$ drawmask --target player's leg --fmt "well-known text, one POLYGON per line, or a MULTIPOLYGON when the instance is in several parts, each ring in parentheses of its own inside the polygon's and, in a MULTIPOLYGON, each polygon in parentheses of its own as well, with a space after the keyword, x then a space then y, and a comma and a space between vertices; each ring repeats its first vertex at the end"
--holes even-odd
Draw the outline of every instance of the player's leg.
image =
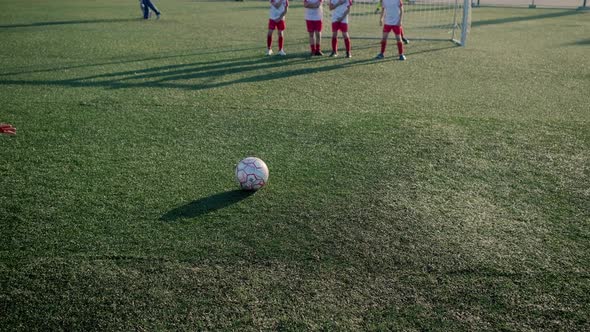
POLYGON ((398 50, 399 60, 405 60, 406 58, 404 54, 404 50, 401 33, 401 27, 399 26, 394 26, 393 29, 393 33, 394 31, 397 46, 398 50))
POLYGON ((273 20, 269 18, 268 23, 267 42, 267 46, 266 55, 268 56, 273 54, 272 47, 273 35, 274 31, 276 28, 276 22, 273 20))
POLYGON ((144 19, 148 19, 149 17, 149 8, 146 4, 146 0, 141 0, 141 7, 143 11, 143 17, 144 19))
POLYGON ((330 57, 334 57, 338 56, 338 51, 337 53, 338 46, 338 42, 337 40, 339 27, 339 23, 337 22, 332 22, 332 36, 331 41, 332 51, 330 55, 330 57))
POLYGON ((313 25, 313 21, 307 20, 306 21, 306 25, 309 36, 310 54, 311 56, 315 55, 316 51, 315 46, 315 42, 313 25))
MULTIPOLYGON (((267 46, 266 55, 272 55, 273 53, 272 48, 272 44, 273 38, 274 28, 271 29, 269 24, 269 27, 267 35, 267 46)), ((269 21, 271 21, 270 19, 269 21)))
POLYGON ((315 45, 315 41, 314 32, 312 31, 313 32, 309 32, 309 39, 310 51, 311 51, 310 55, 315 55, 316 51, 315 45))
POLYGON ((285 21, 283 19, 280 23, 282 22, 282 24, 279 24, 277 29, 278 37, 278 42, 279 50, 278 55, 283 56, 287 55, 286 54, 284 50, 284 31, 286 27, 285 25, 285 21))
POLYGON ((382 37, 380 44, 381 48, 380 52, 376 57, 376 59, 383 59, 384 57, 385 52, 387 44, 387 41, 390 30, 389 31, 389 26, 385 25, 384 25, 382 37))
POLYGON ((323 21, 319 20, 321 21, 316 21, 315 26, 315 35, 316 51, 315 55, 319 56, 323 56, 323 52, 321 50, 321 34, 323 26, 323 21))
POLYGON ((351 52, 351 42, 350 38, 347 27, 344 32, 343 30, 342 32, 342 36, 345 44, 346 54, 346 58, 350 58, 352 57, 351 52))
POLYGON ((142 17, 144 16, 144 11, 145 7, 143 3, 143 0, 139 0, 139 4, 142 17))
POLYGON ((401 38, 404 44, 409 44, 409 40, 406 38, 405 38, 403 26, 400 26, 400 32, 401 38))
POLYGON ((157 8, 152 2, 151 0, 144 0, 144 5, 156 13, 158 19, 160 17, 161 13, 157 8))

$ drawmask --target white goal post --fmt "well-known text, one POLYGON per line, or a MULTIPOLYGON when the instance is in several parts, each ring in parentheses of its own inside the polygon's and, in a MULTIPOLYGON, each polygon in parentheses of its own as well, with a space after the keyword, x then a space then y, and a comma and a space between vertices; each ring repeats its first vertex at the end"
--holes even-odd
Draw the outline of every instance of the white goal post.
MULTIPOLYGON (((471 24, 471 0, 404 0, 404 9, 403 25, 405 37, 411 40, 448 40, 465 47, 471 24)), ((353 0, 349 18, 349 31, 352 38, 360 38, 381 39, 381 28, 379 24, 380 14, 378 10, 379 0, 353 0)), ((328 7, 329 0, 324 0, 325 27, 329 27, 330 17, 330 11, 328 7)))

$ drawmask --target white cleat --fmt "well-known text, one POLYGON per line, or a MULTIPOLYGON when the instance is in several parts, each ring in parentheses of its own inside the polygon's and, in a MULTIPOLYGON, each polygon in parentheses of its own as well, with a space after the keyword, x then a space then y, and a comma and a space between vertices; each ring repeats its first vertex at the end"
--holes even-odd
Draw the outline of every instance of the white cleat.
POLYGON ((283 49, 281 49, 278 53, 278 55, 282 56, 286 56, 287 55, 283 49))
POLYGON ((268 56, 272 55, 273 53, 272 49, 267 49, 266 54, 268 56))

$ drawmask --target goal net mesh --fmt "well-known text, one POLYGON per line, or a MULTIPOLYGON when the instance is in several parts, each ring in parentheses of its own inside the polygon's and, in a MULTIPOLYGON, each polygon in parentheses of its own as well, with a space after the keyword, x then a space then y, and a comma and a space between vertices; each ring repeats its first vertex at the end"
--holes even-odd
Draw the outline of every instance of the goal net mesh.
MULTIPOLYGON (((464 45, 466 41, 471 22, 471 0, 404 0, 404 9, 403 25, 405 37, 409 39, 420 40, 451 40, 464 45)), ((381 38, 382 30, 379 24, 380 10, 378 0, 354 0, 349 16, 349 31, 352 38, 381 38)), ((331 22, 331 13, 328 5, 329 1, 325 0, 324 5, 325 22, 331 22)))

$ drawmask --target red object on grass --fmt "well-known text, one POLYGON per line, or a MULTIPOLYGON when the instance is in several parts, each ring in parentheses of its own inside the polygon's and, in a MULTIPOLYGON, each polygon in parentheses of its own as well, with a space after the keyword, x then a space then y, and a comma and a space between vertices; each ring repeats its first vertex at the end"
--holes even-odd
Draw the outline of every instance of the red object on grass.
POLYGON ((0 123, 0 134, 12 135, 16 135, 16 128, 10 124, 0 123))

